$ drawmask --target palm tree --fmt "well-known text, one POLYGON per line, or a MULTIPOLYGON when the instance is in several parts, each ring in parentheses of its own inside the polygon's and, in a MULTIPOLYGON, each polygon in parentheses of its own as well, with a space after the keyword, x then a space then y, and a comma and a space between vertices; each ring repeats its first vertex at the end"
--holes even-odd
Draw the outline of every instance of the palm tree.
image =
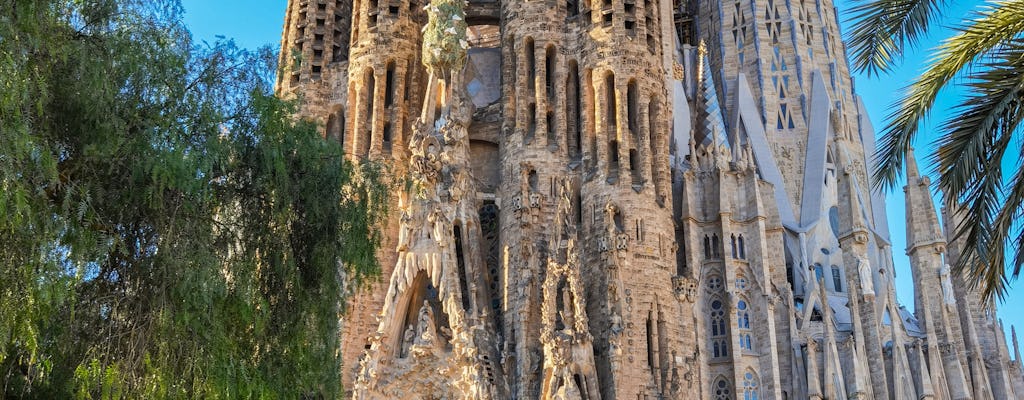
MULTIPOLYGON (((951 115, 942 122, 935 153, 927 160, 937 167, 937 189, 944 193, 947 204, 962 211, 963 221, 954 228, 953 237, 964 240, 963 253, 955 268, 981 289, 984 299, 1001 298, 1007 293, 1009 277, 1018 277, 1024 262, 1024 225, 1015 221, 1024 215, 1024 165, 1020 161, 1022 140, 1020 127, 1024 114, 1024 0, 999 0, 984 4, 971 13, 935 51, 926 70, 907 87, 883 131, 874 173, 876 185, 890 190, 894 187, 912 142, 918 136, 921 123, 931 112, 940 90, 962 84, 966 94, 960 98, 951 115), (1008 253, 1012 253, 1012 274, 1008 276, 1006 266, 1008 253), (1004 165, 1014 166, 1005 172, 1004 165)), ((916 46, 925 33, 936 26, 949 0, 861 0, 849 11, 853 24, 847 42, 854 69, 875 75, 887 72, 900 61, 904 47, 916 46)))

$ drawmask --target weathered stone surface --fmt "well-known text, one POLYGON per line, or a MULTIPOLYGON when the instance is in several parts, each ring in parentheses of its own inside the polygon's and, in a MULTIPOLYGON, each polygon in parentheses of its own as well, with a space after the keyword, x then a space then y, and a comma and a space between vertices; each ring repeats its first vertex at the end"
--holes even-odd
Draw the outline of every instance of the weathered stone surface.
MULTIPOLYGON (((958 258, 961 244, 946 239, 924 178, 909 164, 907 233, 915 285, 915 311, 897 304, 884 198, 868 182, 875 136, 850 79, 832 1, 722 0, 469 1, 443 26, 469 29, 424 40, 421 29, 438 10, 423 1, 371 0, 290 0, 283 35, 279 94, 304 97, 301 116, 322 122, 326 137, 341 142, 351 158, 383 160, 411 183, 396 199, 380 255, 385 280, 356 295, 344 317, 342 335, 343 383, 356 399, 398 399, 1005 399, 1024 395, 1024 366, 1011 355, 993 308, 944 266, 958 258), (437 60, 465 60, 466 68, 438 64, 437 60)), ((956 210, 943 210, 945 227, 956 223, 956 210)))

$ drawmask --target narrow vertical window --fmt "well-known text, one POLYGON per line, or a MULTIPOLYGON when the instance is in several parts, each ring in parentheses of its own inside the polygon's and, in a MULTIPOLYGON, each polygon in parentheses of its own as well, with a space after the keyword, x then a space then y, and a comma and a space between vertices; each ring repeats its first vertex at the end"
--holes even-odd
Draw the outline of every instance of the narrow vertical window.
POLYGON ((568 133, 566 136, 568 153, 571 160, 579 160, 581 157, 582 113, 581 115, 582 106, 581 91, 579 79, 578 65, 574 59, 569 65, 569 69, 566 80, 567 93, 568 97, 566 101, 566 113, 565 117, 568 133))
POLYGON ((611 136, 615 137, 616 133, 617 117, 617 101, 615 96, 614 75, 609 72, 605 79, 606 116, 607 128, 611 136))
POLYGON ((638 145, 640 141, 638 105, 638 101, 637 85, 635 80, 630 80, 627 86, 627 124, 634 141, 634 145, 638 145))
POLYGON ((554 44, 546 47, 545 56, 545 81, 546 93, 550 103, 554 103, 555 91, 554 82, 555 84, 555 71, 556 53, 554 44))
POLYGON ((456 253, 456 258, 459 275, 461 294, 462 304, 464 311, 469 311, 470 305, 468 282, 468 277, 466 273, 465 260, 463 249, 463 243, 461 226, 461 222, 456 222, 453 226, 453 236, 456 253))
POLYGON ((834 287, 836 292, 842 292, 843 288, 841 276, 841 272, 838 266, 833 265, 831 269, 834 287))
POLYGON ((526 65, 527 68, 528 90, 533 90, 535 84, 536 74, 536 65, 534 40, 531 38, 527 38, 525 44, 524 49, 526 65))
POLYGON ((386 75, 385 84, 386 82, 385 91, 384 106, 388 107, 392 106, 394 102, 395 78, 395 63, 392 61, 387 64, 386 75))

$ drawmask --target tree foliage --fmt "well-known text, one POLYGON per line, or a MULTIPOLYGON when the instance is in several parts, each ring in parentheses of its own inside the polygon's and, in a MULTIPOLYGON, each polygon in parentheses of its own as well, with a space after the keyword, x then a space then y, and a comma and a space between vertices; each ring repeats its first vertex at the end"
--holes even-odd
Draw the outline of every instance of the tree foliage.
MULTIPOLYGON (((968 16, 936 50, 926 70, 907 87, 888 119, 879 148, 876 181, 883 187, 892 188, 902 170, 906 155, 920 131, 921 124, 930 114, 940 93, 947 88, 962 85, 966 93, 943 122, 936 142, 937 150, 930 159, 939 174, 937 188, 942 191, 951 210, 958 210, 962 220, 955 228, 954 237, 963 239, 965 245, 956 268, 980 286, 985 297, 1002 297, 1008 289, 1007 254, 1012 255, 1011 277, 1018 276, 1024 263, 1024 225, 1015 222, 1024 216, 1024 165, 1020 161, 1022 141, 1020 126, 1024 116, 1024 0, 1000 0, 987 3, 968 16), (1013 165, 1012 170, 1004 170, 1004 165, 1013 165)), ((856 69, 872 72, 886 71, 899 60, 905 45, 914 45, 924 33, 933 28, 948 3, 934 0, 866 0, 854 8, 854 27, 848 40, 856 69)))
POLYGON ((229 42, 195 44, 182 24, 180 3, 170 0, 21 0, 0 2, 0 354, 0 382, 4 398, 259 398, 336 397, 339 392, 338 320, 345 295, 380 273, 373 253, 381 240, 376 228, 386 213, 388 189, 385 171, 379 166, 346 162, 339 145, 322 139, 313 123, 293 120, 295 105, 274 97, 270 85, 276 57, 268 50, 248 53, 229 42))

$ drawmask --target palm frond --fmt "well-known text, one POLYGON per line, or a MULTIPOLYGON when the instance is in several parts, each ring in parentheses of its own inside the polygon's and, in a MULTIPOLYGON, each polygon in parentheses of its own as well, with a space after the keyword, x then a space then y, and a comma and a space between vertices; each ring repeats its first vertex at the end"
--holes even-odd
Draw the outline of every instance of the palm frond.
POLYGON ((1006 291, 1008 280, 1004 269, 1007 245, 1016 252, 1013 276, 1018 276, 1024 255, 1020 246, 1021 228, 1016 222, 1024 205, 1024 168, 1019 168, 1008 185, 1004 182, 1003 161, 1024 117, 1024 105, 1020 96, 1024 93, 1024 39, 1014 39, 994 50, 991 60, 981 64, 979 73, 969 79, 970 94, 954 111, 954 116, 946 121, 936 154, 932 158, 940 174, 938 187, 946 196, 948 202, 966 205, 966 212, 954 232, 954 239, 965 238, 965 246, 956 267, 972 284, 982 286, 983 297, 996 296, 1002 298, 1006 291), (1012 234, 1017 240, 1009 241, 1012 234))
POLYGON ((874 173, 875 185, 888 189, 893 188, 902 169, 905 155, 918 132, 920 122, 928 116, 940 91, 965 68, 1009 43, 1024 32, 1024 0, 1005 0, 990 3, 977 12, 974 21, 961 29, 958 34, 944 41, 931 61, 928 70, 907 88, 907 92, 898 103, 897 110, 887 118, 890 122, 885 128, 879 145, 878 160, 874 173))
POLYGON ((919 41, 940 16, 946 2, 945 0, 872 0, 855 6, 849 11, 852 16, 853 26, 847 37, 847 45, 852 57, 854 71, 865 72, 870 76, 890 71, 902 56, 904 48, 916 45, 919 41))

